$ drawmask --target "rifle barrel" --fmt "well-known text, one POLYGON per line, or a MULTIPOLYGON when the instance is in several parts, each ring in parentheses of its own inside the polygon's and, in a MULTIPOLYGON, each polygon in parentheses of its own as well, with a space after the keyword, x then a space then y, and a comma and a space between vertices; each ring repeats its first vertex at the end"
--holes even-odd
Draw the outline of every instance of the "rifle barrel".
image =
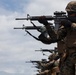
POLYGON ((53 50, 43 49, 41 50, 34 50, 37 51, 48 52, 52 53, 53 52, 59 52, 57 50, 53 50))
POLYGON ((41 50, 34 50, 37 51, 52 51, 47 49, 43 49, 41 50))
MULTIPOLYGON (((14 20, 34 20, 35 21, 39 19, 41 17, 39 16, 30 16, 26 18, 17 18, 14 20)), ((55 19, 51 16, 45 16, 46 20, 52 20, 55 19)))
MULTIPOLYGON (((67 18, 66 14, 65 16, 57 16, 59 17, 53 16, 45 16, 46 21, 47 20, 51 20, 60 19, 67 19, 67 18)), ((23 18, 17 18, 14 20, 31 20, 35 21, 39 20, 40 16, 29 16, 31 17, 23 18)))
POLYGON ((43 26, 37 26, 37 28, 33 26, 26 26, 24 27, 16 27, 13 29, 26 29, 31 30, 35 29, 39 29, 43 26))
POLYGON ((27 20, 27 18, 17 18, 14 20, 27 20))

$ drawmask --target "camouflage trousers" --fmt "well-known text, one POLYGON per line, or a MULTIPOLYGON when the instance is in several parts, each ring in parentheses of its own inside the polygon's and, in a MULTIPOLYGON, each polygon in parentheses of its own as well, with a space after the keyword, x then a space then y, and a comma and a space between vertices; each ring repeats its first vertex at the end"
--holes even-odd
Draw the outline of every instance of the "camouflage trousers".
POLYGON ((76 52, 75 52, 71 54, 66 57, 65 61, 62 62, 60 68, 60 75, 75 75, 75 70, 76 58, 76 52))

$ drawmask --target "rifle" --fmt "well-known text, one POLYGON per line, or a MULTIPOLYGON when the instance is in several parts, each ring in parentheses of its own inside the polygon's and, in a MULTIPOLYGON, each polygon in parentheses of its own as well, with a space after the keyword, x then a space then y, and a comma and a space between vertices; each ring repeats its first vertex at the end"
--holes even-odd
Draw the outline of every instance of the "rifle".
POLYGON ((50 49, 47 49, 35 50, 36 51, 48 52, 53 53, 53 52, 57 53, 58 52, 56 47, 54 50, 50 49))
MULTIPOLYGON (((33 26, 25 26, 23 25, 23 27, 16 27, 14 29, 25 29, 25 30, 29 35, 32 36, 34 39, 36 39, 37 41, 40 41, 46 44, 49 44, 49 42, 47 37, 50 35, 48 34, 45 26, 37 26, 32 21, 31 22, 33 24, 33 26), (35 30, 35 29, 40 32, 41 34, 37 37, 31 34, 28 30, 35 30), (44 39, 42 39, 42 36, 44 39), (27 30, 27 29, 29 29, 27 30), (45 40, 46 39, 46 40, 45 40)), ((51 25, 51 27, 53 30, 54 26, 51 25)))
POLYGON ((29 60, 31 61, 26 61, 26 63, 39 63, 39 61, 33 61, 29 60))
MULTIPOLYGON (((58 30, 59 26, 59 23, 62 21, 60 20, 67 19, 67 15, 65 15, 66 13, 62 11, 61 12, 57 11, 55 11, 54 14, 54 16, 45 16, 46 20, 54 20, 55 26, 55 30, 58 30)), ((39 20, 40 16, 29 16, 29 14, 27 14, 27 18, 16 18, 16 20, 28 20, 35 21, 39 20)))
POLYGON ((45 69, 42 65, 41 67, 41 63, 45 63, 45 64, 49 62, 45 60, 47 59, 43 59, 40 61, 26 61, 26 63, 34 63, 32 64, 36 66, 33 66, 38 69, 44 70, 45 69))
POLYGON ((33 26, 24 26, 23 24, 23 27, 16 27, 13 29, 25 29, 32 30, 36 30, 38 28, 39 29, 43 26, 37 26, 37 28, 33 26))
POLYGON ((43 68, 42 67, 41 65, 36 65, 31 68, 37 68, 38 70, 43 68))
POLYGON ((41 63, 45 63, 49 62, 45 60, 47 59, 43 59, 40 61, 33 61, 29 60, 31 61, 26 61, 26 63, 35 63, 39 64, 41 61, 41 63))
POLYGON ((53 53, 54 52, 58 52, 54 50, 45 49, 41 49, 43 50, 34 50, 37 51, 48 52, 53 53))

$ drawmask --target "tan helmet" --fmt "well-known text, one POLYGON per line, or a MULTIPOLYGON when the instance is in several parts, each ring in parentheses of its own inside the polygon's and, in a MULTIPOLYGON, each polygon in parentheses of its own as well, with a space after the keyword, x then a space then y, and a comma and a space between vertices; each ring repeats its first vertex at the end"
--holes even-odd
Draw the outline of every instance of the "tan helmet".
POLYGON ((51 54, 48 58, 49 60, 53 60, 55 58, 56 54, 55 53, 51 54))
POLYGON ((68 12, 76 12, 76 1, 72 1, 67 4, 69 5, 67 5, 65 10, 68 12))

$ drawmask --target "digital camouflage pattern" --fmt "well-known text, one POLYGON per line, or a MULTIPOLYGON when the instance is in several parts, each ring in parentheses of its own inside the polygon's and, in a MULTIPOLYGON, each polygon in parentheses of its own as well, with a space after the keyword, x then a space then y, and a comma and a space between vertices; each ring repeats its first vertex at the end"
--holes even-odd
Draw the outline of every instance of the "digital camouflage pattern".
MULTIPOLYGON (((76 63, 76 23, 72 23, 70 28, 66 28, 66 29, 65 28, 61 28, 61 33, 63 33, 64 34, 66 30, 67 35, 65 36, 66 38, 65 38, 65 53, 66 53, 66 57, 65 57, 65 60, 63 62, 62 61, 60 66, 60 75, 75 75, 75 63, 76 63)), ((62 36, 62 37, 64 37, 62 36)), ((62 34, 61 34, 62 35, 62 34)), ((62 59, 61 60, 62 60, 62 59)))
POLYGON ((54 60, 58 55, 54 53, 53 53, 48 57, 49 61, 48 63, 40 63, 43 68, 45 68, 45 70, 40 72, 40 75, 57 75, 55 74, 59 73, 59 66, 58 68, 59 64, 59 60, 54 60))
POLYGON ((76 1, 72 1, 70 2, 69 2, 66 8, 66 11, 69 11, 67 12, 71 11, 76 12, 76 1))
MULTIPOLYGON (((67 55, 65 61, 61 64, 60 71, 60 75, 75 75, 75 70, 76 58, 76 52, 71 53, 72 49, 74 52, 74 49, 73 48, 68 50, 71 52, 69 52, 67 51, 68 54, 67 55)), ((76 49, 75 48, 75 50, 76 50, 76 49)))

